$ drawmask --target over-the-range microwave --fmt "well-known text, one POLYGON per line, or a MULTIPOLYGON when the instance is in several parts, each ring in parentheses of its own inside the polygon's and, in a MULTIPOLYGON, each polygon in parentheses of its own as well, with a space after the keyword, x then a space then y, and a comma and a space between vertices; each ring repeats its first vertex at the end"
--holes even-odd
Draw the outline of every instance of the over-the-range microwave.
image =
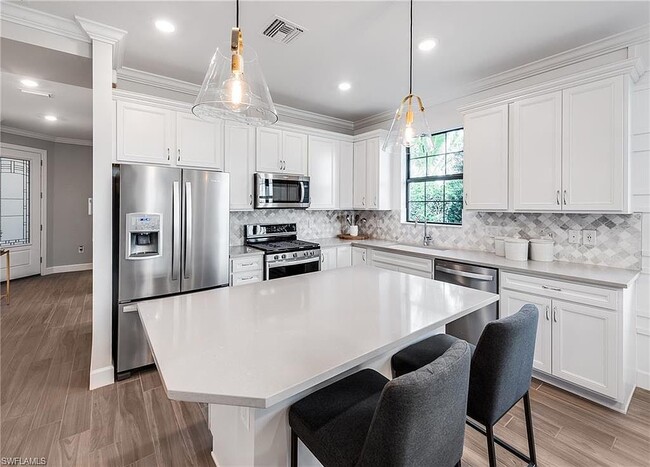
POLYGON ((276 209, 281 208, 300 208, 304 209, 310 207, 310 178, 306 176, 291 175, 264 173, 255 173, 255 208, 272 208, 276 209))

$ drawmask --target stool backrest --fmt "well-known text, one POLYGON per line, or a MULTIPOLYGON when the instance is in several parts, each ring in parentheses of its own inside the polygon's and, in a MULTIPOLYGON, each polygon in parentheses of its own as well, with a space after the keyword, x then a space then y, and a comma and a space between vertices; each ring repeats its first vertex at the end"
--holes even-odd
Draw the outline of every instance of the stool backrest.
POLYGON ((435 361, 418 370, 392 380, 384 387, 357 466, 390 466, 419 465, 450 467, 457 463, 462 456, 471 354, 469 346, 465 341, 456 343, 435 361))
POLYGON ((529 389, 531 379, 538 319, 538 310, 533 304, 524 305, 516 314, 488 323, 485 327, 478 342, 472 358, 468 407, 467 415, 483 425, 492 425, 508 411, 529 389))

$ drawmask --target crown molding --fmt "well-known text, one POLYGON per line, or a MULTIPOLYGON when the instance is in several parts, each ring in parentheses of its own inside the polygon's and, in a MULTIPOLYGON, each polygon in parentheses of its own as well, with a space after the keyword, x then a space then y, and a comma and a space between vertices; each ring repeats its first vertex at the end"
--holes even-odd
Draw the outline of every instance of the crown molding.
POLYGON ((90 42, 89 38, 77 22, 37 10, 23 6, 17 3, 2 1, 1 6, 1 17, 3 21, 7 21, 18 25, 25 26, 45 32, 61 36, 86 43, 90 42))
POLYGON ((112 69, 117 69, 122 66, 124 54, 124 49, 123 38, 127 35, 127 31, 117 28, 92 20, 75 15, 75 19, 79 26, 92 41, 99 41, 112 45, 113 57, 112 69))
POLYGON ((0 132, 4 133, 47 141, 57 143, 92 147, 92 140, 78 139, 60 137, 56 137, 32 131, 12 127, 0 126, 0 132))

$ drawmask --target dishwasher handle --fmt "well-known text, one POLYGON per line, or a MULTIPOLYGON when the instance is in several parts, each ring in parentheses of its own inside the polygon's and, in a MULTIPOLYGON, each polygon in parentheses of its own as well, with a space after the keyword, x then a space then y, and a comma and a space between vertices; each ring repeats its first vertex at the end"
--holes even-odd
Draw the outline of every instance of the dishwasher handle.
POLYGON ((458 276, 484 281, 490 281, 494 280, 494 276, 491 275, 474 273, 448 268, 440 266, 435 266, 435 270, 453 275, 458 276))

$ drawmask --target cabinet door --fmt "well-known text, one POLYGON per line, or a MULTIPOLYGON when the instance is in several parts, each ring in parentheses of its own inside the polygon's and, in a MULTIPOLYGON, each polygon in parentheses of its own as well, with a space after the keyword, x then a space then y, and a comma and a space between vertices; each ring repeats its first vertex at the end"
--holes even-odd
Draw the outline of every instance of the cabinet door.
POLYGON ((349 142, 339 142, 339 209, 353 209, 354 205, 354 194, 353 147, 353 143, 349 142))
POLYGON ((283 131, 281 159, 283 162, 283 172, 292 174, 307 175, 308 147, 308 136, 303 134, 283 131))
POLYGON ((366 209, 366 191, 367 169, 367 142, 365 141, 355 142, 353 149, 353 176, 354 180, 353 187, 353 204, 355 209, 366 209))
POLYGON ((223 137, 223 122, 207 122, 196 117, 193 114, 176 112, 176 123, 177 147, 176 151, 177 165, 181 166, 207 168, 218 169, 223 170, 224 166, 223 137))
POLYGON ((253 199, 254 195, 253 190, 254 185, 253 180, 255 169, 255 129, 248 126, 242 126, 232 123, 226 123, 224 135, 225 143, 225 171, 230 173, 230 210, 237 211, 253 210, 253 199))
POLYGON ((337 248, 322 248, 321 251, 321 271, 333 269, 337 267, 337 248))
POLYGON ((352 254, 350 246, 341 246, 337 248, 337 267, 341 268, 342 267, 348 267, 352 265, 352 254))
POLYGON ((265 172, 278 173, 282 172, 281 168, 282 164, 280 163, 282 150, 282 131, 271 128, 257 128, 256 156, 256 167, 258 172, 265 172))
POLYGON ((467 114, 464 117, 464 176, 465 208, 473 210, 508 210, 508 104, 496 107, 467 114))
POLYGON ((173 112, 167 110, 134 103, 117 101, 117 152, 116 156, 118 161, 126 161, 159 164, 170 165, 172 154, 175 150, 172 129, 173 112))
POLYGON ((367 257, 366 248, 352 247, 352 265, 354 266, 364 264, 368 263, 367 262, 367 257))
POLYGON ((310 202, 310 209, 334 209, 338 208, 339 183, 339 163, 338 142, 334 140, 323 138, 309 136, 309 143, 310 202))
POLYGON ((550 374, 552 369, 551 303, 551 299, 531 294, 526 294, 508 290, 501 290, 500 299, 500 317, 504 317, 512 315, 516 313, 526 304, 531 304, 537 307, 539 314, 534 357, 533 366, 536 369, 550 374))
POLYGON ((511 154, 514 209, 528 212, 535 211, 561 211, 561 200, 562 130, 562 92, 544 95, 515 102, 510 107, 512 149, 511 154))
POLYGON ((368 209, 378 209, 379 185, 380 155, 379 138, 372 138, 366 142, 366 205, 368 209))
POLYGON ((553 375, 586 388, 611 397, 617 397, 617 316, 616 312, 553 299, 553 375))
POLYGON ((624 77, 616 77, 563 90, 563 208, 567 210, 592 211, 619 211, 625 208, 625 193, 626 184, 624 177, 626 150, 626 128, 627 114, 625 99, 627 85, 624 77))

